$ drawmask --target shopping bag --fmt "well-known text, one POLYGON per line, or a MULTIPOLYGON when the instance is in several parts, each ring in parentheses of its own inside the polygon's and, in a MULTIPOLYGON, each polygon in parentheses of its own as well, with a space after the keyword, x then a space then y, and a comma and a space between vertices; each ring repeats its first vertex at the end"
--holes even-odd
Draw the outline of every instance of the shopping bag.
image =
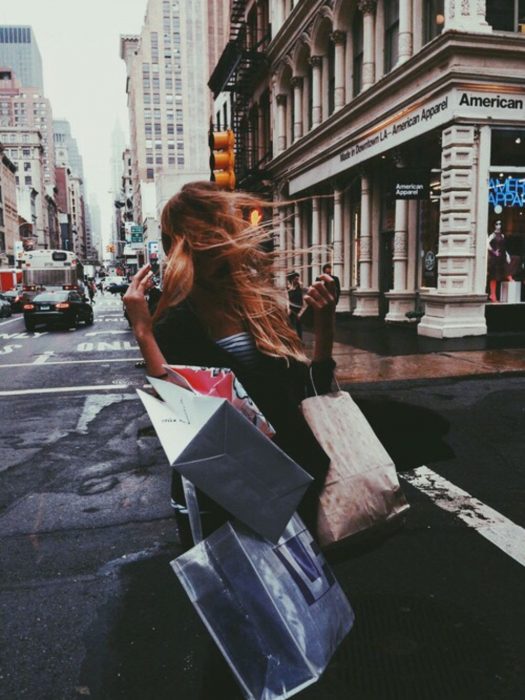
POLYGON ((336 649, 353 625, 354 615, 349 603, 314 541, 298 516, 294 516, 275 546, 237 523, 227 523, 199 544, 170 563, 196 610, 230 666, 246 698, 254 700, 273 700, 290 697, 319 679, 336 649))
POLYGON ((350 536, 375 526, 383 525, 404 513, 409 507, 400 486, 394 463, 358 407, 347 392, 338 392, 311 397, 302 401, 301 408, 304 416, 319 443, 330 458, 330 466, 320 498, 318 513, 318 540, 322 547, 332 545, 350 536))
POLYGON ((199 367, 183 365, 163 365, 169 374, 171 380, 183 387, 203 395, 214 396, 226 399, 260 430, 269 437, 275 436, 275 431, 246 391, 232 370, 228 368, 219 368, 199 367))
POLYGON ((142 391, 138 391, 170 463, 175 469, 230 513, 264 537, 276 543, 313 478, 262 433, 225 399, 194 394, 174 384, 152 378, 147 378, 163 402, 142 391))

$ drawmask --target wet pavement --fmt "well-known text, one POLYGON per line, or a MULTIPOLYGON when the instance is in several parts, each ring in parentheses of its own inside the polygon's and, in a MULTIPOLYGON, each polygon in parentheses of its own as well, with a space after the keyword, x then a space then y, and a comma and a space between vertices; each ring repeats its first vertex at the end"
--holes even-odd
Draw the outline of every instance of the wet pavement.
MULTIPOLYGON (((525 373, 525 331, 490 333, 485 336, 441 340, 417 336, 417 325, 389 325, 380 320, 353 318, 348 314, 338 314, 333 355, 337 363, 337 377, 340 382, 363 383, 382 381, 393 381, 512 375, 525 373)), ((306 346, 311 346, 312 334, 305 333, 306 346)))

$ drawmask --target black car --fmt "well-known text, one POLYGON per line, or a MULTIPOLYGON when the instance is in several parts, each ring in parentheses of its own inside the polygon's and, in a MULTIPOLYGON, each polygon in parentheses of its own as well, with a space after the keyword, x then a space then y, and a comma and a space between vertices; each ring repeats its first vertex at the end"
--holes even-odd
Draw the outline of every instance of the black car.
POLYGON ((7 317, 11 316, 12 312, 11 303, 0 295, 0 317, 7 317))
POLYGON ((38 294, 28 303, 23 305, 25 328, 29 331, 33 331, 38 325, 60 325, 68 328, 77 327, 80 321, 90 326, 94 320, 92 305, 77 291, 59 291, 48 291, 38 294))
POLYGON ((17 289, 12 289, 0 293, 0 298, 10 302, 12 312, 17 312, 22 311, 22 296, 21 298, 22 291, 17 289))
POLYGON ((119 294, 124 295, 130 285, 127 283, 118 283, 112 282, 106 287, 106 291, 108 291, 112 294, 119 294))

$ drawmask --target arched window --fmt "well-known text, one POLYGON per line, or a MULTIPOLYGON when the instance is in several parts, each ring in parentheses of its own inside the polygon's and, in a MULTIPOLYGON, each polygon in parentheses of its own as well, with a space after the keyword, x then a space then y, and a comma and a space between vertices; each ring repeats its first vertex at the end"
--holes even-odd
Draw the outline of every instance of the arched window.
POLYGON ((386 73, 393 69, 398 62, 399 52, 399 0, 385 0, 384 7, 384 69, 386 73))
POLYGON ((361 92, 362 86, 363 60, 363 16, 361 11, 357 10, 354 16, 354 20, 352 29, 353 41, 353 96, 357 95, 361 92))
POLYGON ((444 0, 425 0, 423 16, 423 33, 424 43, 428 43, 442 32, 444 24, 444 0))

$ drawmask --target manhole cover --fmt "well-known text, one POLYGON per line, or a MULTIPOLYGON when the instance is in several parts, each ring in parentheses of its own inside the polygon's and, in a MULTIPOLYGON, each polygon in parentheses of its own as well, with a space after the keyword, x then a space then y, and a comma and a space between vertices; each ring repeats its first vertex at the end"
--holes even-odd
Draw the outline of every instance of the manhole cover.
POLYGON ((318 683, 298 696, 305 700, 450 700, 493 700, 507 698, 509 650, 504 653, 492 630, 478 621, 469 619, 465 612, 430 599, 381 597, 351 601, 356 614, 355 626, 334 657, 323 677, 318 683))

